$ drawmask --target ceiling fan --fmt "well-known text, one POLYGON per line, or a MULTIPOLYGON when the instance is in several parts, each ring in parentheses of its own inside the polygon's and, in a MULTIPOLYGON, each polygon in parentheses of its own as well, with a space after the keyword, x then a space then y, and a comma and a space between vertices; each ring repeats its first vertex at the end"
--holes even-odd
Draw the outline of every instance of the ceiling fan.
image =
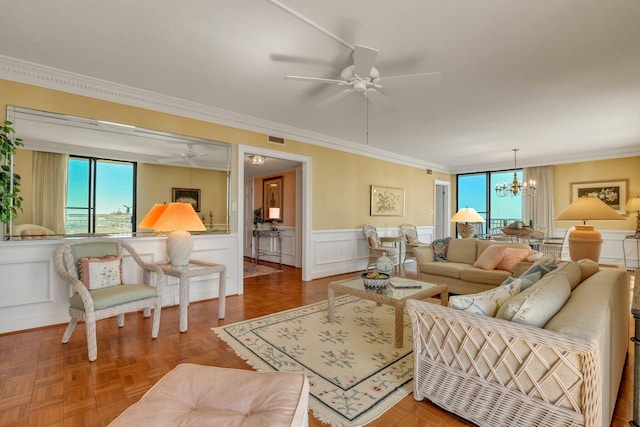
POLYGON ((377 49, 359 45, 353 47, 353 63, 342 70, 339 77, 335 79, 290 75, 285 75, 286 79, 334 84, 347 87, 344 90, 323 102, 319 106, 327 105, 353 93, 360 93, 366 96, 369 101, 383 101, 389 104, 396 105, 378 89, 400 82, 404 84, 418 84, 439 77, 439 72, 418 73, 383 77, 374 65, 379 52, 377 49))
POLYGON ((159 162, 165 164, 186 164, 190 166, 198 166, 195 159, 208 155, 206 154, 200 154, 194 151, 192 143, 186 143, 187 151, 183 153, 165 153, 171 156, 170 157, 158 159, 159 162))

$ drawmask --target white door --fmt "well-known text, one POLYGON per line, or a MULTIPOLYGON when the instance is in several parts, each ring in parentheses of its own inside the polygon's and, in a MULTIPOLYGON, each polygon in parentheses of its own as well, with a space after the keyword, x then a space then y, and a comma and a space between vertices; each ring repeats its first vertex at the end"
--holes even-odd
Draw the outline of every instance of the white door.
POLYGON ((441 239, 447 237, 449 234, 449 189, 449 182, 436 182, 435 189, 434 224, 435 222, 434 239, 441 239))
POLYGON ((254 208, 253 197, 253 180, 244 182, 244 215, 243 226, 244 232, 243 253, 244 257, 252 257, 253 221, 254 214, 253 213, 254 208))

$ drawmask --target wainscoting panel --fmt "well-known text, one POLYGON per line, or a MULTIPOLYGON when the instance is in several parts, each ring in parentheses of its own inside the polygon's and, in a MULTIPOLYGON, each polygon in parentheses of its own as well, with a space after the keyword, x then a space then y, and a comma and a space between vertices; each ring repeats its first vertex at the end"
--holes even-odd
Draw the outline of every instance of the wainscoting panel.
MULTIPOLYGON (((67 283, 60 279, 53 265, 53 252, 62 243, 61 239, 0 242, 0 322, 0 333, 9 332, 68 322, 68 301, 70 289, 67 283)), ((227 296, 239 293, 242 289, 238 282, 238 255, 237 234, 224 234, 222 235, 195 235, 193 258, 226 265, 226 285, 227 296)), ((165 237, 122 238, 132 245, 145 261, 151 263, 166 261, 165 237)), ((215 274, 192 279, 190 283, 190 302, 218 297, 219 276, 215 274)), ((179 293, 173 294, 180 287, 169 285, 163 294, 163 304, 179 304, 179 293)), ((139 270, 132 273, 125 273, 125 281, 141 279, 143 273, 139 270)), ((126 266, 135 263, 131 257, 125 256, 123 261, 126 266)))

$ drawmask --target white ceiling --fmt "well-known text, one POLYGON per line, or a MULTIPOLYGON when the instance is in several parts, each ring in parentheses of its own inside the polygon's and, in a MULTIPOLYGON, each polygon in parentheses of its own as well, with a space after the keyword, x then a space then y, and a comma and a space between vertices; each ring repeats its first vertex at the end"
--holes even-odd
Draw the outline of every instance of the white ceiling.
POLYGON ((280 0, 298 16, 267 0, 139 0, 134 2, 125 0, 5 0, 0 18, 0 55, 165 95, 267 121, 281 127, 283 137, 292 129, 356 149, 389 151, 437 169, 458 172, 513 167, 513 148, 518 148, 518 166, 527 166, 611 157, 640 155, 640 1, 634 0, 430 0, 392 1, 280 0), (373 47, 380 51, 375 64, 383 76, 440 71, 440 81, 379 89, 397 105, 391 109, 374 102, 367 105, 364 96, 355 93, 323 109, 316 106, 345 87, 284 79, 285 74, 336 78, 351 61, 350 44, 373 47))

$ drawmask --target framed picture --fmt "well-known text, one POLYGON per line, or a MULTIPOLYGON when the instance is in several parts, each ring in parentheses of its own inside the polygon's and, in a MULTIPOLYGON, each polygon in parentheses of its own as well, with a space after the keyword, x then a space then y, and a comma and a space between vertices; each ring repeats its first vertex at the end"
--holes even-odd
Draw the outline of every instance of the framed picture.
POLYGON ((370 216, 404 216, 405 200, 404 189, 383 187, 371 185, 370 194, 371 203, 370 210, 370 216))
POLYGON ((571 202, 575 201, 577 198, 586 196, 591 197, 597 197, 614 210, 621 214, 626 214, 625 206, 627 198, 628 179, 622 179, 624 180, 595 182, 585 182, 571 183, 571 202))
POLYGON ((282 175, 277 177, 269 178, 263 180, 263 215, 265 221, 275 221, 282 222, 283 218, 283 179, 282 175))
POLYGON ((193 207, 196 212, 200 212, 200 189, 176 188, 172 188, 172 202, 191 203, 193 207))

